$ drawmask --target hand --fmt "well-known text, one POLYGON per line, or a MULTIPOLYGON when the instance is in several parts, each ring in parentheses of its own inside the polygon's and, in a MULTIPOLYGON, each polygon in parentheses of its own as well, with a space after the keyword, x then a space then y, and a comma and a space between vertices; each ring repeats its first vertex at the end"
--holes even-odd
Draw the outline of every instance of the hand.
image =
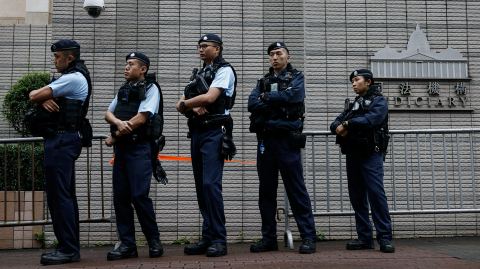
POLYGON ((41 102, 41 104, 44 108, 46 110, 51 113, 54 112, 59 112, 59 108, 58 104, 56 104, 54 100, 58 100, 58 98, 53 98, 55 99, 50 99, 44 100, 46 101, 41 102))
POLYGON ((130 133, 132 130, 131 126, 133 126, 133 124, 129 121, 124 121, 118 120, 116 124, 117 128, 119 132, 125 135, 130 133))
POLYGON ((258 98, 259 100, 263 99, 264 94, 262 93, 258 98))
POLYGON ((341 136, 344 137, 348 134, 348 130, 343 127, 344 126, 340 124, 336 129, 336 133, 341 136))
POLYGON ((206 109, 205 107, 196 107, 192 109, 197 115, 203 115, 207 113, 209 113, 206 109))
POLYGON ((105 143, 108 147, 112 147, 116 140, 117 139, 111 136, 109 137, 106 139, 105 138, 105 143))

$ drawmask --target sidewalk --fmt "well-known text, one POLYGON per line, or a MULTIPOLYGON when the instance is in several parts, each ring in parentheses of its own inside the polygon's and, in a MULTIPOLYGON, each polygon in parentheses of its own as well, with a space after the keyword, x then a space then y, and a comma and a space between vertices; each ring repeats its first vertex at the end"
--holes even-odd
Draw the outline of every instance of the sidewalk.
MULTIPOLYGON (((183 252, 183 245, 164 245, 165 253, 162 257, 153 259, 148 258, 148 247, 139 247, 139 258, 116 261, 107 261, 106 256, 108 251, 113 250, 112 246, 89 248, 81 248, 81 262, 56 266, 49 266, 48 268, 282 268, 433 268, 480 268, 480 237, 459 237, 455 238, 437 238, 403 239, 393 241, 397 251, 392 254, 380 253, 378 243, 375 250, 347 251, 344 245, 349 241, 330 241, 317 243, 317 253, 304 255, 297 254, 300 243, 295 242, 295 250, 291 251, 281 245, 279 251, 263 253, 250 253, 248 244, 228 244, 228 255, 220 258, 208 258, 202 255, 196 256, 186 256, 183 252)), ((18 250, 14 251, 0 251, 0 268, 46 268, 40 265, 40 256, 43 251, 37 250, 18 250)))

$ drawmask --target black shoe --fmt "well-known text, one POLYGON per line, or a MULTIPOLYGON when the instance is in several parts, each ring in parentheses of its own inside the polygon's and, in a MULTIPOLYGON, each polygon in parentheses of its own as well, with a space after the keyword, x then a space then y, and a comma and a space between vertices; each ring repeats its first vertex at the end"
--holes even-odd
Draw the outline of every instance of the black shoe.
POLYGON ((148 243, 149 247, 149 257, 152 258, 156 258, 162 256, 164 252, 160 239, 156 239, 158 240, 149 241, 148 243))
POLYGON ((380 250, 385 253, 394 253, 395 251, 395 249, 393 245, 392 246, 392 242, 387 240, 388 241, 382 241, 380 244, 380 250))
POLYGON ((108 253, 107 258, 109 260, 119 260, 129 258, 137 258, 138 256, 137 248, 135 247, 128 247, 122 243, 117 249, 108 253))
POLYGON ((44 256, 53 254, 56 250, 51 250, 53 251, 49 251, 43 252, 41 256, 43 257, 44 256))
POLYGON ((207 249, 206 254, 207 257, 221 257, 225 255, 227 255, 227 249, 226 245, 216 242, 218 243, 214 243, 207 249))
POLYGON ((302 242, 302 244, 299 249, 299 253, 302 254, 308 254, 315 253, 316 251, 316 243, 309 239, 303 239, 302 242))
POLYGON ((80 259, 80 253, 66 254, 59 251, 55 250, 56 251, 49 252, 46 254, 42 254, 41 260, 41 264, 44 265, 55 265, 67 263, 78 262, 80 259))
POLYGON ((278 249, 278 245, 277 241, 270 241, 263 239, 258 242, 251 245, 250 247, 250 251, 253 252, 258 252, 277 251, 278 249))
POLYGON ((208 242, 202 241, 200 241, 195 244, 196 245, 191 245, 185 246, 184 251, 185 254, 190 255, 198 255, 205 254, 207 250, 207 249, 213 244, 208 242))
POLYGON ((374 243, 371 243, 367 241, 355 240, 355 241, 347 243, 346 248, 348 250, 353 250, 370 249, 374 249, 375 247, 374 243))

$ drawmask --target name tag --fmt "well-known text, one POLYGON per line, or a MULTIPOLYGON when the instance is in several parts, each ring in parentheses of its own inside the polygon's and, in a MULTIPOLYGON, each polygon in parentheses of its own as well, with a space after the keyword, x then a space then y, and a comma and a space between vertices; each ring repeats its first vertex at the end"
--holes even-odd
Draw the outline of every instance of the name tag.
POLYGON ((278 84, 276 83, 272 84, 271 85, 271 91, 273 92, 274 91, 278 91, 278 84))

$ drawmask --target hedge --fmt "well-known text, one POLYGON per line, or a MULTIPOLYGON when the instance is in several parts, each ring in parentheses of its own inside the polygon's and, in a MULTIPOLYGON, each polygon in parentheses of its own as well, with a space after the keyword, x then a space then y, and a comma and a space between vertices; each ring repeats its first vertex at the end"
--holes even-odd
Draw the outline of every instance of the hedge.
MULTIPOLYGON (((7 187, 7 191, 14 191, 18 190, 18 148, 17 144, 8 144, 4 145, 0 145, 0 191, 5 191, 5 146, 6 148, 6 157, 7 187)), ((32 191, 32 163, 31 159, 32 153, 32 148, 31 144, 20 144, 20 191, 32 191)), ((44 159, 44 147, 43 143, 35 143, 34 150, 34 182, 36 191, 45 191, 44 159)))

